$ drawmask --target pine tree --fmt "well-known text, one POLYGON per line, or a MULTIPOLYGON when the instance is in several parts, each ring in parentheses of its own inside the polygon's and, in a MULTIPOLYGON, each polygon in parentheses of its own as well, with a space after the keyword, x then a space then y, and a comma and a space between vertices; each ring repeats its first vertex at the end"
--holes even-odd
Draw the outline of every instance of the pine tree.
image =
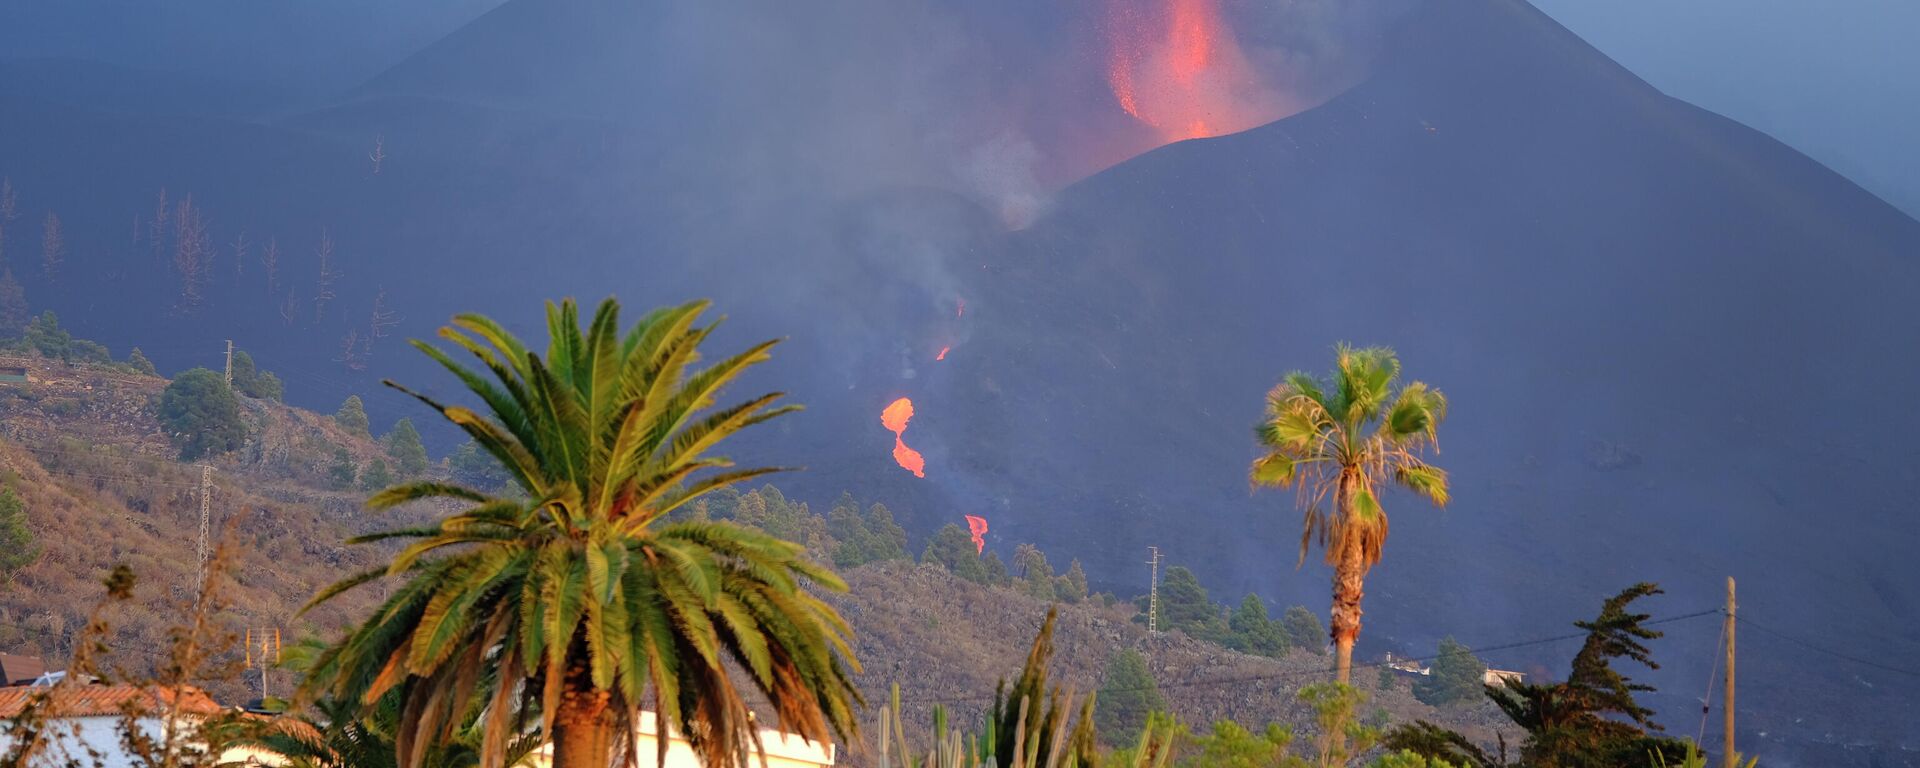
POLYGON ((1302 606, 1292 606, 1284 613, 1281 622, 1282 626, 1289 638, 1293 647, 1300 648, 1316 654, 1324 654, 1328 643, 1328 637, 1324 626, 1313 612, 1302 606))
POLYGON ((335 490, 345 490, 354 486, 357 470, 350 454, 345 447, 335 448, 333 463, 329 466, 328 474, 329 486, 335 490))
POLYGON ((923 564, 939 564, 960 578, 980 584, 992 584, 995 580, 972 541, 969 533, 957 525, 951 523, 939 529, 930 539, 920 559, 923 564))
POLYGON ((334 416, 335 422, 351 433, 359 436, 366 437, 370 436, 370 424, 362 400, 356 395, 351 395, 343 403, 341 407, 334 416))
POLYGON ((1089 587, 1084 569, 1079 560, 1075 559, 1070 562, 1069 571, 1059 579, 1058 592, 1060 599, 1071 604, 1076 604, 1086 599, 1089 593, 1089 587))
POLYGON ((127 360, 127 366, 136 372, 144 375, 153 376, 158 376, 156 367, 143 353, 140 348, 136 347, 131 350, 127 360))
MULTIPOLYGON (((1183 566, 1174 566, 1166 572, 1161 585, 1159 611, 1161 626, 1166 629, 1176 629, 1195 639, 1219 643, 1225 642, 1229 634, 1220 606, 1211 601, 1207 591, 1190 569, 1183 566)), ((1136 621, 1144 621, 1146 596, 1135 599, 1143 611, 1136 621)))
POLYGON ((1248 653, 1276 658, 1284 656, 1289 646, 1289 639, 1284 630, 1269 618, 1265 604, 1257 595, 1248 594, 1230 616, 1228 624, 1231 633, 1228 643, 1229 647, 1248 653))
POLYGON ((394 477, 383 459, 375 458, 361 474, 360 481, 361 489, 369 492, 380 491, 394 484, 394 477))
POLYGON ((1461 701, 1477 701, 1484 693, 1483 682, 1487 666, 1465 646, 1448 637, 1441 640, 1437 657, 1433 663, 1429 674, 1415 681, 1412 691, 1417 699, 1432 706, 1441 706, 1461 701))
POLYGON ((401 418, 383 440, 386 454, 395 460, 395 467, 399 475, 403 477, 417 476, 425 472, 430 462, 419 434, 408 418, 401 418))
POLYGON ((159 420, 179 448, 181 461, 190 461, 204 456, 220 454, 239 448, 246 438, 246 427, 241 418, 237 400, 222 375, 204 368, 195 368, 179 375, 162 391, 158 411, 159 420))
POLYGON ((1152 712, 1166 710, 1167 705, 1145 660, 1139 653, 1129 648, 1124 648, 1108 659, 1097 698, 1096 717, 1103 739, 1110 743, 1119 743, 1136 735, 1152 712))

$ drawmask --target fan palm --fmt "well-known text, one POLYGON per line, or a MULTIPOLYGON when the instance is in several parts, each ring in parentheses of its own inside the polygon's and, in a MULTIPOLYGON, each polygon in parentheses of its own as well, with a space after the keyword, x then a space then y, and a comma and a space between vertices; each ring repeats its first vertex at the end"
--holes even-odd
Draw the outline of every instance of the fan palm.
POLYGON ((1349 683, 1353 645, 1359 633, 1364 577, 1381 558, 1389 526, 1377 492, 1385 485, 1396 484, 1443 507, 1449 498, 1447 473, 1423 460, 1424 449, 1436 445, 1437 431, 1448 407, 1442 392, 1417 381, 1399 387, 1400 364, 1393 350, 1379 347, 1360 349, 1336 346, 1336 369, 1328 382, 1302 372, 1289 373, 1267 396, 1265 416, 1255 433, 1265 452, 1250 465, 1250 481, 1257 487, 1294 488, 1304 514, 1300 550, 1302 564, 1314 545, 1320 546, 1334 571, 1330 631, 1336 647, 1338 681, 1349 683))
POLYGON ((418 767, 432 744, 454 736, 470 703, 482 707, 482 768, 502 766, 510 735, 535 724, 552 742, 558 768, 605 768, 618 745, 634 765, 633 735, 641 706, 651 707, 710 767, 746 767, 759 732, 729 670, 738 670, 770 705, 782 728, 818 742, 854 735, 854 661, 844 620, 807 588, 845 590, 844 582, 806 558, 801 546, 734 525, 701 521, 669 522, 665 515, 710 491, 777 470, 738 468, 710 451, 733 434, 792 410, 775 392, 715 410, 716 393, 767 356, 772 340, 696 371, 700 345, 715 327, 698 325, 705 301, 657 310, 621 336, 616 302, 606 300, 583 331, 574 302, 547 306, 550 341, 544 359, 486 316, 460 315, 440 336, 478 359, 491 379, 424 341, 414 345, 452 372, 486 407, 485 414, 409 392, 469 434, 513 479, 512 495, 499 496, 436 481, 406 483, 373 495, 368 505, 383 509, 430 497, 466 506, 434 524, 361 536, 357 541, 410 540, 388 565, 351 576, 318 594, 309 606, 383 578, 399 581, 371 618, 321 654, 305 693, 373 705, 392 692, 401 699, 393 738, 400 766, 418 767))

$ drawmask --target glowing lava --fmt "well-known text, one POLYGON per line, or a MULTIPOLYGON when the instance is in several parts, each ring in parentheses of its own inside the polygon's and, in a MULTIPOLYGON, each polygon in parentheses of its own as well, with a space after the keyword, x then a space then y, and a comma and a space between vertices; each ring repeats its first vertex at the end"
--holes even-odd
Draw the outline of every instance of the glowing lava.
POLYGON ((1224 20, 1217 0, 1107 0, 1107 72, 1109 85, 1121 109, 1156 133, 1162 142, 1215 136, 1244 130, 1279 118, 1291 112, 1286 98, 1265 82, 1224 20))
POLYGON ((910 471, 917 477, 924 478, 924 460, 921 454, 907 446, 903 439, 903 433, 914 413, 912 401, 907 398, 901 398, 889 404, 883 411, 881 421, 886 428, 895 433, 896 439, 892 455, 894 459, 902 468, 910 471))
POLYGON ((977 554, 984 553, 984 535, 988 530, 988 523, 985 518, 972 515, 964 515, 970 532, 972 541, 976 544, 977 554))
POLYGON ((951 349, 951 346, 945 346, 936 354, 936 361, 943 361, 951 349))

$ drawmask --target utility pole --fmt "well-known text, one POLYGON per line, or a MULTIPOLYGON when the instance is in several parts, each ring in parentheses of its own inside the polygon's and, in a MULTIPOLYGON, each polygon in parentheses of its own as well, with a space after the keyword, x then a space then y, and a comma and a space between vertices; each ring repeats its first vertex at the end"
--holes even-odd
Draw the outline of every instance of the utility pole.
POLYGON ((197 549, 199 564, 199 585, 203 587, 209 558, 208 547, 210 520, 210 498, 212 467, 208 465, 202 465, 201 486, 201 500, 199 530, 197 549))
POLYGON ((1736 763, 1735 740, 1735 699, 1736 669, 1735 634, 1737 626, 1737 607, 1734 578, 1728 576, 1725 612, 1725 634, 1726 638, 1725 655, 1726 673, 1724 685, 1723 717, 1724 721, 1722 768, 1735 768, 1736 763))
POLYGON ((1157 596, 1158 580, 1158 569, 1161 559, 1161 554, 1157 546, 1149 546, 1151 560, 1147 561, 1150 566, 1150 589, 1147 625, 1150 633, 1157 633, 1157 612, 1158 600, 1157 596))
POLYGON ((233 361, 234 343, 230 338, 226 343, 225 368, 225 382, 231 388, 233 376, 233 361))

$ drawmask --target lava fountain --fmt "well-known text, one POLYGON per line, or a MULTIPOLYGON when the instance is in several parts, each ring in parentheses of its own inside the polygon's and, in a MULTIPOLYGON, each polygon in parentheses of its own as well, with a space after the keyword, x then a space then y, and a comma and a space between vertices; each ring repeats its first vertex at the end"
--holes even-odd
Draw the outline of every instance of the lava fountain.
POLYGON ((889 404, 883 411, 881 418, 883 425, 897 436, 892 454, 894 459, 902 468, 910 471, 917 477, 924 478, 924 459, 920 453, 904 444, 903 433, 914 413, 913 405, 910 399, 903 397, 889 404))
POLYGON ((1119 106, 1128 115, 1156 133, 1162 143, 1221 135, 1241 131, 1278 119, 1295 111, 1281 92, 1269 84, 1242 49, 1231 27, 1226 24, 1216 0, 1106 0, 1107 81, 1119 106))
POLYGON ((976 544, 977 555, 984 552, 984 535, 988 530, 988 522, 984 517, 969 515, 964 515, 971 537, 972 542, 976 544))

